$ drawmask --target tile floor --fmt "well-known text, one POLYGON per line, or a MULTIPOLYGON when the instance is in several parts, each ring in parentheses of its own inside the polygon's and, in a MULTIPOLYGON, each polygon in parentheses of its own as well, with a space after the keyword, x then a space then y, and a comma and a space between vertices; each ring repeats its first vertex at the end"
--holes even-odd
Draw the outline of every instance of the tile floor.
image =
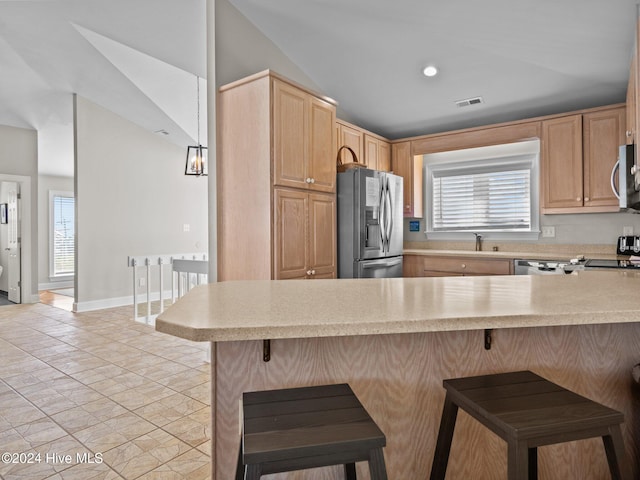
POLYGON ((209 364, 205 362, 206 344, 193 343, 155 332, 153 328, 132 321, 132 307, 76 314, 50 305, 35 304, 0 307, 0 455, 0 478, 4 480, 23 479, 145 479, 182 479, 197 480, 210 478, 210 403, 209 364))

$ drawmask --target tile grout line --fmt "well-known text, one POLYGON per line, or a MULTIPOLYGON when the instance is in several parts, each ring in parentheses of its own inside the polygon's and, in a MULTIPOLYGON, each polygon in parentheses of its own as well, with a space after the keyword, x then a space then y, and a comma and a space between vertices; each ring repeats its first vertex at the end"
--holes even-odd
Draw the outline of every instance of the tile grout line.
MULTIPOLYGON (((24 346, 13 342, 22 337, 20 336, 12 339, 3 338, 0 334, 0 338, 7 342, 23 354, 27 355, 31 359, 41 362, 61 374, 61 378, 74 381, 88 388, 105 399, 107 399, 116 404, 130 414, 154 427, 152 431, 156 430, 160 430, 175 439, 183 443, 189 447, 182 455, 195 450, 199 453, 203 453, 198 447, 210 440, 208 439, 195 445, 184 440, 167 430, 165 425, 161 426, 146 418, 135 411, 156 402, 152 402, 133 409, 123 405, 91 386, 92 384, 97 382, 88 383, 73 376, 75 374, 89 371, 93 369, 92 367, 72 373, 67 373, 31 351, 26 350, 24 346)), ((193 415, 209 407, 206 403, 201 402, 199 399, 184 392, 206 384, 206 380, 181 391, 159 382, 124 366, 118 365, 86 349, 86 346, 79 346, 66 340, 64 336, 57 337, 43 329, 39 329, 31 325, 25 325, 23 326, 39 334, 73 348, 77 351, 105 362, 109 365, 117 367, 127 372, 138 376, 144 379, 151 384, 170 390, 176 394, 180 394, 204 405, 203 407, 188 414, 183 416, 183 418, 193 415)), ((48 414, 32 401, 17 389, 3 379, 2 382, 11 391, 16 394, 57 426, 69 436, 89 451, 96 453, 93 449, 88 446, 71 432, 62 424, 57 421, 51 416, 65 412, 78 407, 82 408, 85 405, 93 402, 88 402, 64 409, 51 415, 48 414)), ((174 373, 175 375, 189 371, 198 374, 202 373, 199 367, 184 364, 172 359, 168 359, 157 354, 143 349, 138 346, 133 345, 98 334, 91 334, 104 339, 107 343, 117 343, 136 350, 141 354, 145 356, 151 356, 159 360, 165 361, 179 365, 185 369, 181 372, 174 373)), ((70 326, 78 329, 86 333, 90 333, 90 329, 84 329, 80 326, 71 324, 57 318, 42 314, 40 315, 62 326, 70 326)), ((135 436, 123 443, 129 443, 149 433, 148 432, 143 434, 135 436)), ((32 385, 42 384, 55 381, 57 379, 43 380, 37 379, 41 380, 32 385)), ((72 356, 74 352, 62 352, 60 355, 68 354, 72 356)), ((117 382, 118 375, 106 379, 113 379, 117 382)), ((16 374, 6 378, 10 378, 21 374, 16 374)), ((53 443, 55 441, 42 443, 44 444, 53 443)), ((111 448, 103 453, 109 451, 118 446, 111 448)), ((17 426, 22 426, 30 422, 28 422, 17 426)), ((162 466, 168 462, 162 462, 162 466)), ((141 474, 144 475, 152 470, 141 474)), ((5 319, 0 318, 0 322, 5 319)), ((61 396, 66 396, 62 392, 61 396)), ((46 350, 47 346, 42 348, 46 350)), ((56 473, 51 476, 58 475, 56 473)), ((113 469, 111 465, 108 466, 113 469)), ((116 469, 115 472, 119 473, 116 469)), ((98 423, 104 423, 104 421, 98 423)))

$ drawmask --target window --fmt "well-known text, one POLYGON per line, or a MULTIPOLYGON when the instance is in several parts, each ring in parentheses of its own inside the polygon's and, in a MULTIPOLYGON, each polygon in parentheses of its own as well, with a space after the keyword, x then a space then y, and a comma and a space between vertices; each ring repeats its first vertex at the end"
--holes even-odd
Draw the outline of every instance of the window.
POLYGON ((491 234, 491 238, 537 238, 538 228, 538 159, 539 141, 518 144, 497 146, 425 155, 427 218, 427 236, 431 238, 467 238, 469 232, 491 234))
POLYGON ((75 272, 75 201, 73 193, 67 192, 58 192, 50 191, 51 225, 50 258, 50 277, 73 276, 75 272))

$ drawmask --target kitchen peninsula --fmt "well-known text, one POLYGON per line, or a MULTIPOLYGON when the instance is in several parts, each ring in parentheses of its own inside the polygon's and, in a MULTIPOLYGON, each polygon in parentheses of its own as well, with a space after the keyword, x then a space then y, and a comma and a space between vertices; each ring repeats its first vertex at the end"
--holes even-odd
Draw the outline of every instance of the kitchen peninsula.
MULTIPOLYGON (((191 340, 212 342, 213 480, 233 479, 239 443, 239 399, 244 391, 329 383, 348 382, 387 437, 385 456, 390 479, 428 478, 444 395, 442 380, 447 378, 528 369, 578 393, 625 413, 623 432, 626 451, 634 463, 634 479, 640 475, 640 393, 632 388, 631 369, 640 359, 640 275, 629 272, 581 272, 577 275, 551 276, 511 276, 292 281, 244 281, 215 283, 195 288, 157 318, 156 330, 191 340), (271 361, 263 362, 263 343, 271 339, 271 361), (485 329, 493 329, 491 350, 485 349, 485 329)), ((462 413, 457 424, 448 478, 506 478, 506 444, 462 413)), ((593 439, 540 449, 540 478, 599 479, 610 478, 601 441, 593 439)), ((328 467, 303 478, 320 479, 337 478, 338 467, 328 467)), ((366 465, 358 465, 359 478, 369 478, 366 465)), ((293 472, 275 478, 300 479, 302 474, 293 472)))

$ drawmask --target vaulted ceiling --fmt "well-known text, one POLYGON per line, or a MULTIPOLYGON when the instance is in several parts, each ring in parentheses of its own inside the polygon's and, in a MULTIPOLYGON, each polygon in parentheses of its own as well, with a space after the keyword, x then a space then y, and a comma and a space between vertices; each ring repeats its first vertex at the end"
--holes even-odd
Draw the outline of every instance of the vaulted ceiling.
MULTIPOLYGON (((483 0, 397 0, 228 0, 310 78, 321 92, 338 100, 340 116, 391 139, 624 101, 637 16, 635 0, 483 0), (483 104, 461 108, 454 101, 481 96, 483 104), (421 70, 429 63, 439 68, 438 76, 426 79, 421 70)), ((164 130, 175 143, 187 145, 197 137, 194 97, 198 78, 206 77, 205 0, 0 0, 0 124, 39 129, 41 137, 42 172, 54 174, 57 152, 70 145, 67 133, 71 120, 71 93, 77 93, 154 132, 164 130)), ((235 46, 224 44, 232 53, 235 46)))

